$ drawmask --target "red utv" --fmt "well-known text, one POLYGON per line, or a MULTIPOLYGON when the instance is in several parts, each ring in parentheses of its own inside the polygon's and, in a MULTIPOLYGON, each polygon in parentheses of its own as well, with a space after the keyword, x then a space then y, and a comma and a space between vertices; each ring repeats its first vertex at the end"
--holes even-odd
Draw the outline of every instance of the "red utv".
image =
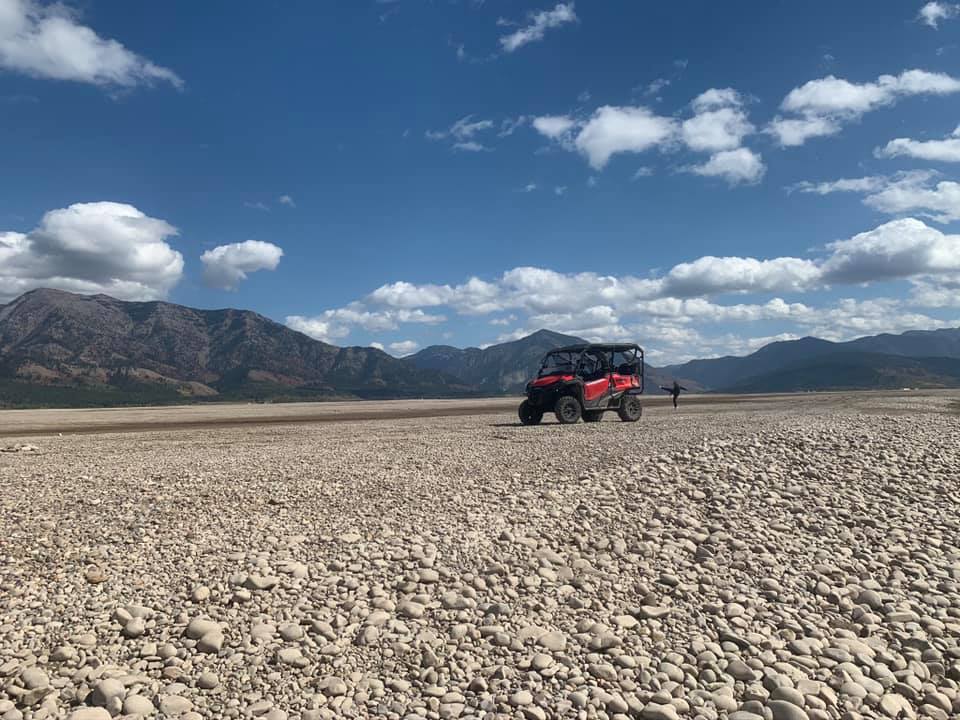
POLYGON ((585 422, 600 422, 605 411, 616 411, 623 422, 636 422, 643 414, 640 399, 644 383, 644 351, 636 344, 583 344, 554 349, 545 355, 536 379, 526 385, 526 398, 518 409, 519 420, 525 425, 539 425, 545 412, 553 412, 561 424, 574 424, 582 417, 585 422))

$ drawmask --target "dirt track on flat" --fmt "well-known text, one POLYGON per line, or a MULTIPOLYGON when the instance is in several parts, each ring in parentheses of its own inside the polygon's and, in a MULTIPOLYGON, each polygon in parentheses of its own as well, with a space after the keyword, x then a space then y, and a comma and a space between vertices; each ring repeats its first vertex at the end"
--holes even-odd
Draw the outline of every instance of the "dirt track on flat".
MULTIPOLYGON (((0 438, 27 437, 62 433, 78 434, 214 429, 233 427, 389 420, 498 414, 515 411, 521 397, 449 400, 353 401, 276 404, 230 404, 94 409, 0 410, 0 438)), ((951 391, 880 391, 852 393, 809 393, 754 395, 690 395, 681 397, 681 408, 701 408, 708 405, 712 411, 746 410, 750 408, 827 402, 839 408, 854 402, 861 404, 872 399, 906 396, 917 398, 951 394, 951 391)), ((644 396, 644 406, 648 411, 671 410, 669 395, 644 396)))

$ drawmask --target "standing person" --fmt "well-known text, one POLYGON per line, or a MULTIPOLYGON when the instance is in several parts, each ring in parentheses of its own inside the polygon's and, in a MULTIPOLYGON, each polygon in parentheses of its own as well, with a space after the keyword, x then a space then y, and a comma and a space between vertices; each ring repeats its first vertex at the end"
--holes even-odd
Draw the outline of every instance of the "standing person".
POLYGON ((681 391, 688 391, 685 387, 679 385, 675 379, 672 386, 673 387, 660 386, 662 390, 668 392, 672 395, 673 405, 676 410, 678 406, 678 398, 681 391))

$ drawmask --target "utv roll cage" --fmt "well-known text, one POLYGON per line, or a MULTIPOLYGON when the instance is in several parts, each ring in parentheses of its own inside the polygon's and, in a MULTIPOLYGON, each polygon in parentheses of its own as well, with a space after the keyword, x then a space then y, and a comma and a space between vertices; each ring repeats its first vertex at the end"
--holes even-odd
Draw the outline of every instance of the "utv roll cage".
POLYGON ((555 348, 547 353, 543 358, 537 377, 562 374, 570 374, 580 377, 590 377, 598 372, 613 371, 623 375, 639 375, 641 393, 644 387, 645 361, 643 349, 636 344, 598 343, 586 343, 555 348), (619 352, 625 362, 614 364, 614 359, 619 352), (596 360, 604 359, 606 365, 598 367, 596 360))

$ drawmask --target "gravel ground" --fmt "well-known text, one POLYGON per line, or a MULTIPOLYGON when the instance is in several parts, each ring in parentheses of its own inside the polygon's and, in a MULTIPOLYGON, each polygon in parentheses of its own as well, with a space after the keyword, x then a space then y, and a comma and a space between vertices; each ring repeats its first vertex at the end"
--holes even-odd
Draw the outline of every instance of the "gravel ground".
POLYGON ((960 423, 954 394, 799 397, 789 402, 654 410, 638 424, 519 427, 506 415, 18 439, 23 451, 0 453, 0 719, 172 717, 185 718, 602 718, 772 720, 960 717, 960 423))

